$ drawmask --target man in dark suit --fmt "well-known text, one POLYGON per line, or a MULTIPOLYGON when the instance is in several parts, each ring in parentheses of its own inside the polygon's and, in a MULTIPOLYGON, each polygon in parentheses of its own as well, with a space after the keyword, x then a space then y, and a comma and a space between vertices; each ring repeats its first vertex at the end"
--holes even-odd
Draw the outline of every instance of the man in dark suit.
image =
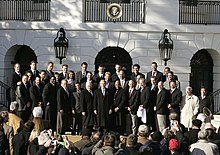
POLYGON ((57 92, 57 87, 55 83, 56 81, 55 82, 55 77, 53 76, 50 78, 50 82, 47 84, 45 86, 43 90, 42 96, 43 100, 43 102, 45 109, 45 120, 49 120, 50 123, 50 127, 52 127, 52 130, 55 131, 56 131, 56 126, 57 120, 56 115, 57 117, 57 98, 56 100, 57 92))
POLYGON ((42 96, 41 86, 41 82, 39 77, 36 77, 34 84, 31 88, 30 86, 30 95, 32 102, 32 111, 33 109, 33 108, 39 106, 39 105, 41 106, 43 101, 42 96))
POLYGON ((98 84, 99 84, 100 80, 104 79, 104 66, 103 65, 99 65, 98 69, 98 73, 93 76, 93 81, 98 84))
POLYGON ((67 79, 68 75, 68 65, 67 64, 63 64, 62 67, 62 71, 63 72, 59 73, 59 82, 61 83, 62 78, 63 79, 67 79))
POLYGON ((150 86, 150 91, 149 100, 147 112, 147 124, 149 127, 150 131, 156 131, 156 122, 155 118, 156 114, 154 110, 154 108, 156 105, 157 95, 158 91, 158 87, 156 82, 156 78, 157 77, 153 76, 152 75, 150 84, 149 88, 150 86))
MULTIPOLYGON (((140 78, 140 79, 139 81, 141 86, 140 87, 140 104, 146 111, 147 113, 148 109, 150 100, 149 101, 150 97, 150 87, 148 86, 146 86, 145 80, 144 78, 140 78)), ((147 120, 146 121, 148 124, 147 120)))
POLYGON ((35 60, 31 61, 30 66, 30 70, 27 71, 30 72, 32 76, 31 77, 32 84, 37 76, 38 78, 39 76, 39 71, 37 69, 37 63, 35 60))
MULTIPOLYGON (((162 80, 162 82, 168 81, 168 74, 171 70, 170 71, 170 67, 165 67, 164 70, 164 74, 162 80)), ((173 79, 178 81, 178 79, 177 75, 173 75, 173 79)))
POLYGON ((114 84, 115 83, 111 82, 111 73, 109 72, 105 72, 105 76, 104 77, 106 84, 106 88, 110 89, 111 90, 115 89, 114 88, 114 84))
POLYGON ((163 83, 161 80, 158 84, 158 92, 157 96, 156 105, 154 109, 156 111, 157 125, 157 130, 161 132, 161 134, 166 127, 166 124, 168 112, 169 95, 168 91, 163 87, 163 83))
POLYGON ((119 73, 121 69, 122 71, 122 69, 121 65, 117 64, 115 64, 115 73, 111 75, 113 76, 111 76, 112 82, 114 82, 119 79, 119 73))
POLYGON ((46 78, 45 80, 46 76, 46 71, 45 70, 41 70, 39 75, 41 83, 41 91, 43 92, 44 87, 47 83, 46 82, 46 78))
POLYGON ((92 83, 88 82, 86 82, 86 89, 81 92, 80 97, 80 108, 82 112, 82 120, 83 128, 86 128, 90 130, 91 132, 92 130, 94 125, 96 124, 95 120, 95 116, 93 108, 93 96, 92 87, 92 83))
POLYGON ((123 70, 120 70, 119 73, 119 77, 120 83, 122 88, 124 89, 128 87, 128 79, 127 81, 126 76, 123 70))
POLYGON ((54 76, 53 67, 54 67, 54 63, 52 62, 48 62, 47 67, 45 79, 46 84, 47 83, 49 83, 52 76, 54 76))
POLYGON ((32 81, 32 75, 31 71, 26 71, 25 74, 26 75, 28 76, 28 80, 27 85, 28 83, 29 88, 34 85, 34 81, 32 81))
POLYGON ((170 83, 171 81, 175 81, 176 82, 176 86, 179 90, 180 88, 180 82, 179 81, 174 79, 174 76, 172 71, 169 71, 168 74, 168 80, 164 82, 164 88, 168 90, 170 90, 171 86, 170 88, 170 83))
POLYGON ((86 81, 86 76, 88 72, 87 70, 88 64, 85 62, 84 61, 81 65, 81 71, 78 71, 76 74, 76 82, 79 82, 80 84, 86 81))
POLYGON ((75 86, 76 91, 72 93, 74 94, 73 95, 75 100, 75 114, 73 116, 73 134, 78 134, 82 133, 82 116, 81 111, 82 113, 80 106, 80 95, 82 91, 81 86, 80 88, 80 84, 81 83, 77 82, 76 81, 75 86))
POLYGON ((135 89, 135 82, 133 80, 129 80, 128 84, 129 88, 127 90, 128 102, 125 108, 127 110, 126 121, 126 128, 127 132, 125 133, 130 134, 137 134, 138 123, 137 112, 139 105, 140 101, 139 103, 139 91, 135 89))
POLYGON ((17 115, 25 122, 27 122, 31 114, 31 99, 30 97, 28 83, 27 85, 28 77, 25 75, 22 76, 22 81, 20 85, 18 87, 17 85, 16 94, 16 100, 19 106, 18 105, 18 110, 17 115))
POLYGON ((157 82, 162 81, 163 73, 162 73, 159 71, 157 69, 158 66, 156 62, 152 62, 151 67, 152 71, 148 72, 147 75, 146 82, 149 83, 150 83, 150 80, 152 76, 155 76, 156 78, 156 83, 159 83, 157 82))
POLYGON ((180 104, 182 100, 182 92, 178 89, 176 85, 176 81, 174 80, 170 82, 170 86, 171 90, 170 88, 171 98, 171 102, 172 103, 168 104, 168 106, 170 113, 174 112, 178 114, 178 121, 180 121, 180 104))
POLYGON ((97 83, 94 81, 93 82, 93 78, 91 77, 93 77, 92 72, 88 71, 86 76, 85 81, 80 80, 83 82, 81 83, 80 84, 82 89, 85 89, 86 85, 87 81, 88 82, 92 83, 92 89, 93 91, 97 89, 98 87, 97 83))
POLYGON ((184 136, 186 139, 188 146, 192 144, 197 142, 198 140, 198 133, 200 130, 200 128, 203 122, 202 121, 198 119, 194 119, 193 121, 192 119, 192 129, 188 131, 187 130, 184 134, 184 136))
POLYGON ((67 84, 68 86, 68 83, 66 79, 63 79, 61 82, 61 87, 58 89, 57 94, 57 113, 58 111, 57 118, 57 133, 61 134, 65 134, 66 131, 68 131, 68 128, 69 130, 72 123, 72 114, 76 113, 75 112, 74 109, 74 103, 73 96, 68 89, 67 84))
POLYGON ((121 88, 120 82, 121 81, 117 80, 116 79, 115 84, 114 96, 113 99, 114 99, 113 106, 113 118, 114 126, 113 130, 116 132, 117 132, 122 135, 125 133, 125 124, 126 126, 125 120, 126 122, 125 114, 126 110, 125 109, 125 105, 127 100, 125 90, 121 88))
POLYGON ((199 104, 199 113, 203 113, 203 111, 204 107, 208 108, 212 113, 213 115, 214 105, 213 101, 211 97, 212 96, 207 96, 207 89, 205 87, 201 87, 200 89, 199 104))
POLYGON ((141 78, 145 78, 145 75, 141 73, 140 72, 140 65, 138 64, 134 64, 133 67, 133 72, 130 77, 130 79, 136 81, 137 80, 137 76, 139 76, 141 78))
POLYGON ((97 127, 98 127, 100 131, 104 131, 104 132, 109 130, 109 127, 112 125, 109 125, 110 116, 112 113, 112 108, 113 98, 111 93, 109 89, 105 88, 105 86, 106 84, 104 79, 102 79, 99 84, 100 88, 96 90, 95 89, 94 96, 93 104, 94 106, 94 113, 96 114, 97 120, 97 127))
POLYGON ((16 91, 17 86, 21 84, 22 75, 21 74, 20 69, 20 65, 21 64, 17 63, 15 64, 14 65, 14 72, 13 72, 11 77, 12 77, 10 93, 11 101, 15 101, 16 99, 15 91, 16 91))

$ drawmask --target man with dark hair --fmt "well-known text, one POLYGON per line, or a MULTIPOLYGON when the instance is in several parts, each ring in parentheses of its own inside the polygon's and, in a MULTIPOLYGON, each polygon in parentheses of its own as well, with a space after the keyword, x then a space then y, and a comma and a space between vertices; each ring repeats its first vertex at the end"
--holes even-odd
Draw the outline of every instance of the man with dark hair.
POLYGON ((47 84, 45 86, 43 90, 42 96, 43 100, 43 102, 45 109, 45 120, 49 120, 50 124, 50 125, 52 128, 54 132, 56 129, 57 117, 56 119, 57 115, 57 99, 56 101, 57 91, 58 89, 55 83, 56 81, 55 82, 55 78, 53 75, 50 79, 50 82, 47 84))
POLYGON ((41 106, 43 101, 42 96, 41 82, 39 77, 36 77, 35 80, 34 84, 31 88, 30 86, 30 95, 32 102, 32 111, 33 109, 33 108, 39 106, 39 105, 41 106))
POLYGON ((150 153, 154 155, 160 155, 162 152, 161 145, 160 143, 163 137, 162 133, 159 131, 155 131, 157 132, 152 133, 150 136, 151 139, 149 143, 147 143, 140 148, 139 150, 141 153, 143 155, 147 154, 148 155, 150 153))
MULTIPOLYGON (((168 80, 168 72, 172 71, 170 69, 170 67, 165 67, 164 70, 164 74, 162 80, 162 82, 164 82, 168 80)), ((175 80, 179 80, 178 79, 177 75, 173 75, 173 79, 175 80)))
POLYGON ((137 140, 138 140, 137 136, 133 134, 130 134, 127 138, 126 142, 126 146, 127 147, 123 148, 123 152, 124 151, 126 155, 139 155, 140 153, 136 148, 137 144, 137 140))
POLYGON ((93 76, 93 81, 98 84, 99 84, 100 80, 104 79, 104 66, 103 65, 99 65, 98 69, 98 73, 93 76))
POLYGON ((182 92, 178 89, 176 85, 176 81, 171 81, 170 84, 170 89, 171 99, 171 103, 168 104, 168 106, 170 113, 175 112, 178 114, 178 122, 180 119, 180 106, 182 99, 182 92))
POLYGON ((114 128, 113 128, 115 132, 117 132, 122 135, 125 133, 125 123, 126 125, 125 120, 126 120, 125 117, 125 106, 127 99, 126 101, 126 97, 125 90, 121 88, 120 82, 121 81, 117 80, 115 82, 115 87, 113 99, 114 100, 113 103, 113 116, 114 128))
POLYGON ((187 141, 188 145, 188 146, 192 144, 197 142, 198 140, 198 133, 200 130, 201 124, 202 126, 202 121, 198 119, 194 119, 192 122, 192 128, 191 130, 184 133, 184 135, 187 141))
POLYGON ((37 69, 37 62, 34 60, 33 59, 30 63, 30 70, 27 71, 30 72, 32 76, 31 75, 31 79, 32 83, 33 83, 36 77, 39 77, 39 71, 37 69))
POLYGON ((115 64, 115 73, 111 75, 113 76, 111 76, 112 82, 114 82, 119 79, 119 73, 122 69, 122 66, 118 64, 115 64))
POLYGON ((61 83, 62 78, 63 79, 67 79, 68 75, 68 65, 67 64, 63 64, 62 67, 62 71, 63 72, 59 73, 59 82, 61 83))
POLYGON ((54 76, 53 67, 54 67, 54 63, 52 62, 48 62, 47 64, 47 68, 46 72, 45 81, 47 83, 49 83, 52 76, 54 76))
POLYGON ((28 79, 29 78, 25 75, 23 75, 22 78, 22 83, 17 87, 16 94, 16 100, 19 106, 18 107, 18 111, 17 113, 20 118, 25 122, 27 122, 31 114, 31 100, 29 92, 29 87, 27 83, 28 79))
POLYGON ((92 154, 92 150, 95 145, 96 143, 97 145, 97 142, 101 140, 102 136, 102 133, 98 131, 94 133, 93 133, 91 137, 91 142, 85 145, 85 146, 82 150, 82 151, 81 155, 88 155, 92 154))
POLYGON ((141 73, 140 72, 140 65, 138 64, 134 64, 133 67, 133 72, 130 77, 130 79, 136 81, 137 80, 137 76, 139 76, 139 78, 145 78, 145 75, 141 73))
POLYGON ((140 101, 139 103, 139 95, 140 97, 139 91, 135 89, 135 82, 133 80, 129 80, 128 87, 129 85, 129 87, 126 93, 128 97, 128 101, 126 107, 124 108, 128 111, 125 112, 127 112, 126 117, 126 128, 127 134, 137 134, 138 120, 137 116, 137 112, 139 105, 140 101), (131 131, 132 129, 132 133, 131 131))
POLYGON ((92 151, 92 154, 95 155, 109 155, 107 154, 111 155, 115 153, 117 151, 114 149, 115 141, 115 135, 111 134, 107 134, 107 136, 106 134, 103 141, 101 140, 95 145, 92 151), (100 144, 104 143, 103 144, 103 145, 100 144))
POLYGON ((209 97, 207 94, 207 89, 205 87, 201 87, 200 89, 199 104, 199 113, 203 113, 203 110, 205 107, 209 109, 212 113, 213 115, 214 105, 213 101, 210 95, 209 97))
POLYGON ((76 81, 75 86, 76 91, 73 92, 73 94, 75 101, 75 113, 73 117, 73 132, 76 132, 72 134, 80 134, 82 131, 82 117, 80 103, 80 95, 82 91, 81 87, 79 82, 77 82, 76 81))
POLYGON ((81 154, 82 151, 85 146, 91 142, 90 139, 91 134, 91 130, 87 128, 83 128, 82 133, 82 139, 80 139, 80 140, 75 142, 74 144, 75 150, 76 153, 77 151, 77 154, 81 154))
POLYGON ((152 70, 149 72, 147 74, 146 82, 149 83, 152 76, 155 76, 156 78, 156 83, 159 83, 157 82, 162 81, 163 74, 159 71, 157 69, 158 66, 156 62, 152 62, 151 67, 152 70))
POLYGON ((27 84, 30 89, 31 85, 32 87, 34 83, 34 81, 32 81, 32 75, 31 71, 26 71, 24 75, 27 75, 28 79, 28 80, 27 84))
POLYGON ((156 105, 157 95, 158 91, 158 87, 156 81, 156 77, 154 76, 152 76, 151 79, 149 87, 150 87, 150 91, 149 100, 147 108, 148 108, 147 111, 147 124, 149 128, 150 131, 156 131, 156 126, 155 123, 156 125, 155 121, 156 123, 155 117, 151 117, 154 116, 155 116, 156 112, 155 113, 154 108, 156 105))
POLYGON ((39 74, 40 79, 41 83, 41 91, 43 91, 44 87, 47 83, 46 82, 46 71, 45 70, 41 70, 39 74))
POLYGON ((172 71, 169 71, 168 74, 168 81, 167 79, 164 83, 164 88, 168 90, 170 90, 170 85, 171 81, 175 81, 176 85, 177 88, 180 89, 180 82, 179 81, 174 79, 174 76, 172 71))
POLYGON ((84 61, 81 65, 81 71, 78 71, 76 74, 76 81, 80 83, 81 84, 86 81, 86 76, 88 72, 87 70, 88 64, 85 62, 84 61))

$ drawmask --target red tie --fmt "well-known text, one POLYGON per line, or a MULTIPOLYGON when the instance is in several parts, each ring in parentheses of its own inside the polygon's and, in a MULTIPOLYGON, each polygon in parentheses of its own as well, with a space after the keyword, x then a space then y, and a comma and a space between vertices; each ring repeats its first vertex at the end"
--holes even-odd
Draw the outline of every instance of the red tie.
POLYGON ((132 95, 132 91, 130 89, 129 93, 129 97, 133 96, 132 95))
POLYGON ((156 72, 154 70, 153 72, 153 76, 156 76, 156 72))

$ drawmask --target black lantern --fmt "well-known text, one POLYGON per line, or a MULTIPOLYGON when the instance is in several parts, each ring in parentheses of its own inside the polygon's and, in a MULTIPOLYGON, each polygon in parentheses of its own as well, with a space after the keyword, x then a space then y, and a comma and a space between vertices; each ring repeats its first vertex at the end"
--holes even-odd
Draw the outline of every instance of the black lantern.
POLYGON ((65 32, 63 28, 59 28, 61 29, 57 32, 57 35, 55 39, 54 40, 54 47, 56 58, 58 58, 60 60, 60 64, 62 64, 62 59, 65 58, 66 58, 66 56, 68 48, 68 39, 66 37, 65 32))
POLYGON ((163 60, 165 62, 165 66, 167 65, 167 61, 171 59, 173 48, 173 40, 171 39, 171 35, 168 31, 166 28, 162 34, 161 39, 159 41, 159 49, 161 60, 163 60))

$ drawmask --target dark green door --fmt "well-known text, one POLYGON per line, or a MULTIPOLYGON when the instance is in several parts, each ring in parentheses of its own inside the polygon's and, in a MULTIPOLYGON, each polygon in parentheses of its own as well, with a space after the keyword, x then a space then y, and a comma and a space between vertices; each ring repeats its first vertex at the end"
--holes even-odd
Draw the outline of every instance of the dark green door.
POLYGON ((115 64, 120 64, 125 70, 126 74, 129 75, 131 74, 132 62, 132 60, 129 54, 125 49, 118 47, 107 47, 103 49, 98 53, 98 54, 95 60, 95 73, 97 73, 98 66, 101 64, 105 67, 105 71, 110 71, 112 75, 115 71, 115 64))
POLYGON ((190 85, 193 89, 193 93, 196 95, 199 95, 201 86, 205 86, 208 90, 208 94, 209 94, 213 92, 213 60, 211 56, 208 52, 207 50, 203 49, 194 54, 192 59, 191 60, 191 68, 190 81, 190 85))

